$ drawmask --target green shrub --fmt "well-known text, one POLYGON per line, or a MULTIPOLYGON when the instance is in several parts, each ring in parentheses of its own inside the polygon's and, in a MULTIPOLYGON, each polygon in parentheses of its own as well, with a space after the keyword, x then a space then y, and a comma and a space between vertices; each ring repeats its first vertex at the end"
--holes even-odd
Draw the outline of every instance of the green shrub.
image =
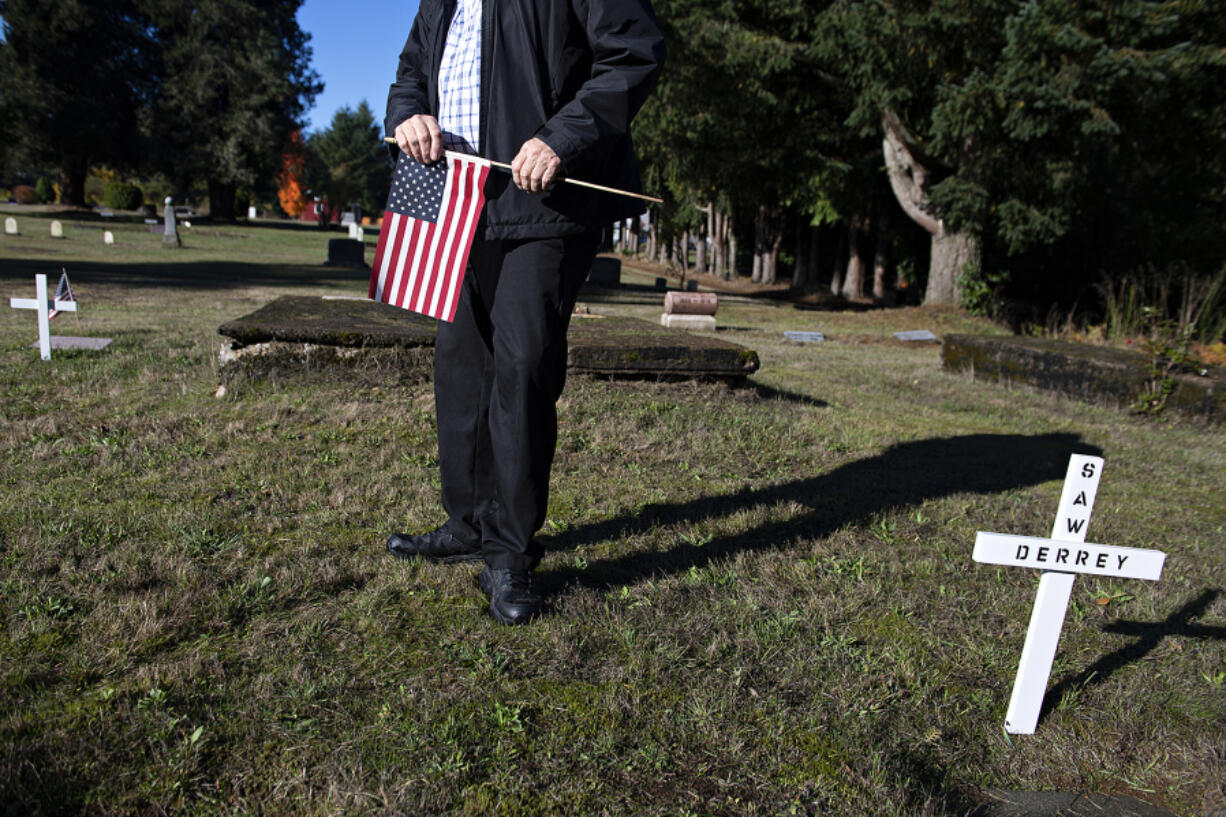
POLYGON ((112 181, 107 183, 104 189, 103 202, 109 208, 120 210, 134 210, 139 208, 143 202, 143 193, 139 187, 133 184, 120 181, 112 181))
POLYGON ((37 194, 34 187, 27 185, 18 185, 13 188, 13 196, 18 204, 34 204, 38 202, 37 194))
POLYGON ((53 187, 50 181, 47 177, 40 177, 35 186, 36 194, 40 203, 49 203, 53 202, 55 197, 53 187))

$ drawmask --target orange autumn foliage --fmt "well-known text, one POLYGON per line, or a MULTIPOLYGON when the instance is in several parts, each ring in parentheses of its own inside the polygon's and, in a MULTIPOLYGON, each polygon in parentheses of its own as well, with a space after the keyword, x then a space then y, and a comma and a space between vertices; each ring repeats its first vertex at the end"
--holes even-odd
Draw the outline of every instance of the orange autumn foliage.
POLYGON ((308 204, 301 178, 305 164, 304 147, 299 130, 291 134, 289 146, 283 155, 283 167, 279 179, 278 198, 282 208, 290 218, 297 219, 308 204))

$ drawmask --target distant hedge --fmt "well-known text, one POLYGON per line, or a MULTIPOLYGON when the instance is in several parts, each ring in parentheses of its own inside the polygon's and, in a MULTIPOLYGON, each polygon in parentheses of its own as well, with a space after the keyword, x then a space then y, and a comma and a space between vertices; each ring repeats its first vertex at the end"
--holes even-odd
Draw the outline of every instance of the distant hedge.
POLYGON ((103 201, 108 208, 120 210, 136 210, 142 205, 144 198, 143 192, 137 185, 124 182, 108 182, 104 188, 103 201))
POLYGON ((14 187, 12 191, 13 197, 18 204, 34 204, 38 203, 38 198, 37 193, 34 187, 27 185, 19 185, 14 187))

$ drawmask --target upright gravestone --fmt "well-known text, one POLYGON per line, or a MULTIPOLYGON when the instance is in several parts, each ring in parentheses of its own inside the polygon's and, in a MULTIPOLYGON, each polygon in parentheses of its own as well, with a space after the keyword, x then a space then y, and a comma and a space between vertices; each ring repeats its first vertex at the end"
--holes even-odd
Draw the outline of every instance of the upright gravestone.
POLYGON ((113 233, 110 231, 105 231, 103 237, 105 246, 113 246, 115 243, 115 239, 113 233))
POLYGON ((10 217, 5 219, 5 235, 18 235, 18 225, 15 218, 10 217))
POLYGON ((176 223, 176 218, 173 207, 173 201, 171 197, 167 196, 164 201, 164 222, 165 226, 163 236, 163 246, 175 248, 181 247, 181 241, 178 235, 176 223))
POLYGON ((247 218, 250 220, 256 220, 258 217, 258 212, 256 206, 249 206, 248 209, 247 218))
POLYGON ((50 224, 50 237, 54 239, 59 239, 64 237, 62 222, 54 219, 50 224))

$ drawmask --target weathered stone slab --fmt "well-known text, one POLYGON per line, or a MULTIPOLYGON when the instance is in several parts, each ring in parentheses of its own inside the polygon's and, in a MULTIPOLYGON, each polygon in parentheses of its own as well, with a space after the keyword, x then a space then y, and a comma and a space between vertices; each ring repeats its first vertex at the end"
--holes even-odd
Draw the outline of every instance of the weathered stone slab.
MULTIPOLYGON (((49 341, 52 350, 77 350, 98 351, 105 350, 114 342, 112 338, 92 337, 60 336, 50 336, 49 341)), ((29 348, 38 348, 39 344, 35 341, 29 348)))
MULTIPOLYGON (((312 296, 284 296, 250 314, 220 326, 219 333, 233 340, 220 351, 221 377, 223 384, 246 378, 279 377, 297 371, 317 371, 333 366, 411 378, 428 377, 435 336, 436 322, 402 309, 363 299, 329 299, 312 296)), ((568 367, 572 372, 620 376, 740 379, 758 369, 758 354, 742 346, 722 340, 670 330, 639 319, 596 316, 576 316, 570 327, 568 367)))
POLYGON ((714 332, 717 328, 716 319, 710 315, 686 314, 674 314, 664 313, 661 317, 661 325, 667 328, 694 331, 714 332))
POLYGON ((690 292, 670 291, 665 296, 665 313, 672 315, 686 314, 712 316, 717 313, 718 305, 718 295, 713 292, 690 292))
POLYGON ((597 320, 573 320, 568 338, 569 346, 568 366, 572 371, 612 375, 740 379, 756 371, 760 365, 757 353, 743 346, 708 336, 696 335, 665 328, 640 319, 610 317, 597 320))
POLYGON ((219 333, 244 345, 275 341, 293 343, 307 343, 345 347, 433 347, 436 331, 436 321, 413 312, 366 299, 330 299, 314 296, 283 296, 252 313, 219 326, 219 333))
MULTIPOLYGON (((1126 350, 1036 338, 949 335, 944 338, 942 356, 944 368, 950 371, 971 370, 977 379, 1017 382, 1087 400, 1125 406, 1132 404, 1143 392, 1150 378, 1147 356, 1126 350)), ((1209 376, 1177 375, 1175 389, 1168 399, 1167 409, 1185 415, 1219 423, 1226 419, 1226 372, 1211 369, 1209 376)))

